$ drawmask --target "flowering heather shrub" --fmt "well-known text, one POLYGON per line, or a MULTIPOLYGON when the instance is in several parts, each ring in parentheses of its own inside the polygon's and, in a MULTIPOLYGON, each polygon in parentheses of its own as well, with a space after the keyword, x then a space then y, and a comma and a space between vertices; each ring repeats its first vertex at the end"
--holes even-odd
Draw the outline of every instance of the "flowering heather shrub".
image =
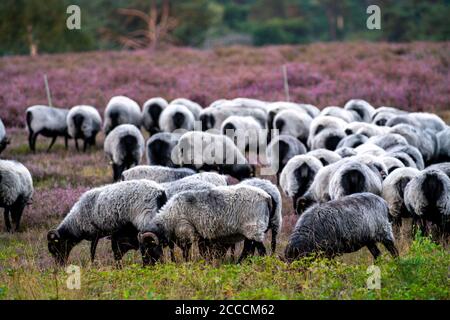
POLYGON ((75 54, 43 55, 35 58, 25 57, 8 57, 0 59, 0 79, 9 79, 0 85, 0 116, 7 126, 24 126, 24 111, 29 105, 47 103, 43 81, 43 73, 48 75, 54 106, 69 107, 78 104, 92 104, 102 111, 112 96, 122 94, 133 98, 141 104, 150 97, 161 96, 171 99, 183 96, 194 100, 205 106, 219 98, 232 98, 238 96, 257 98, 272 101, 284 99, 281 65, 287 64, 291 98, 295 101, 314 104, 320 107, 331 105, 342 105, 351 98, 363 98, 375 105, 391 105, 410 110, 436 111, 450 109, 450 55, 450 43, 439 43, 387 44, 355 43, 315 44, 307 46, 283 46, 259 48, 235 47, 205 51, 186 48, 170 48, 164 51, 146 51, 98 52, 75 54))

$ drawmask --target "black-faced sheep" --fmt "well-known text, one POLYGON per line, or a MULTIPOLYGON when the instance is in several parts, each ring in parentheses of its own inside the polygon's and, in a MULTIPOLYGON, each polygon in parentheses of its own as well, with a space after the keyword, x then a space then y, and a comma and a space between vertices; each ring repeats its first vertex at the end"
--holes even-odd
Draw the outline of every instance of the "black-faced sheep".
POLYGON ((5 128, 3 123, 1 119, 0 120, 0 155, 2 151, 3 152, 6 147, 10 142, 9 138, 7 137, 5 128))
POLYGON ((154 181, 160 183, 162 183, 174 181, 196 174, 196 171, 188 168, 173 168, 162 166, 150 166, 140 165, 127 170, 122 173, 122 180, 126 181, 129 180, 134 180, 145 179, 154 181))
POLYGON ((27 168, 20 163, 15 161, 4 160, 0 160, 0 207, 4 209, 4 219, 7 232, 11 231, 11 227, 10 216, 15 226, 15 231, 19 231, 21 217, 25 208, 31 201, 34 189, 33 188, 33 183, 31 175, 27 168))
POLYGON ((375 259, 381 254, 376 244, 381 242, 394 258, 398 256, 391 225, 388 218, 388 205, 381 197, 368 193, 364 193, 349 196, 312 207, 301 216, 297 222, 285 251, 285 258, 290 261, 301 258, 310 254, 323 254, 327 257, 333 257, 340 254, 354 252, 366 246, 375 259))
POLYGON ((312 119, 306 112, 302 112, 294 110, 285 110, 278 113, 274 119, 273 124, 274 128, 277 129, 280 135, 289 135, 294 137, 301 141, 301 142, 306 145, 309 134, 309 131, 312 119))
POLYGON ((129 124, 134 125, 138 128, 140 128, 142 123, 142 116, 140 108, 138 104, 133 100, 127 97, 123 96, 114 96, 108 103, 104 112, 104 131, 106 136, 115 128, 120 125, 125 124, 129 124))
POLYGON ((402 136, 398 134, 390 133, 386 133, 388 134, 384 134, 370 137, 368 141, 366 142, 369 144, 373 144, 378 146, 384 150, 387 150, 391 148, 396 147, 400 145, 408 145, 408 141, 402 136))
POLYGON ((64 137, 66 150, 67 149, 69 136, 67 124, 67 116, 70 110, 66 109, 55 108, 47 106, 38 105, 27 108, 26 113, 26 121, 29 133, 28 141, 30 149, 35 153, 36 147, 36 140, 39 134, 44 135, 42 136, 53 138, 47 150, 48 153, 56 141, 57 137, 64 137))
POLYGON ((179 104, 171 104, 164 109, 160 116, 159 124, 160 129, 164 132, 173 132, 176 130, 183 129, 187 131, 190 131, 194 129, 195 122, 195 118, 193 114, 186 106, 179 104))
MULTIPOLYGON (((391 147, 386 150, 388 151, 386 155, 390 155, 397 158, 397 155, 402 154, 402 153, 407 155, 412 159, 414 163, 413 167, 415 167, 420 170, 424 169, 425 165, 422 154, 420 152, 417 148, 408 144, 406 145, 400 145, 391 147)), ((404 162, 405 166, 411 166, 408 160, 408 164, 404 162)), ((399 160, 403 162, 403 161, 400 157, 399 160)))
POLYGON ((352 134, 345 137, 341 140, 337 146, 337 148, 347 147, 354 148, 355 148, 365 143, 368 139, 368 137, 362 134, 352 134))
POLYGON ((185 98, 178 98, 174 100, 169 104, 182 105, 186 107, 190 110, 194 117, 195 121, 199 120, 199 118, 200 114, 203 109, 199 104, 195 102, 185 98))
POLYGON ((365 137, 370 137, 387 133, 388 129, 388 128, 378 126, 374 124, 362 122, 353 122, 348 124, 345 128, 345 133, 348 135, 357 134, 361 134, 367 136, 365 137))
MULTIPOLYGON (((278 113, 279 113, 286 110, 294 110, 300 112, 306 113, 312 118, 316 117, 312 115, 311 115, 304 106, 296 103, 280 101, 279 102, 275 102, 268 104, 267 109, 267 126, 270 130, 274 128, 274 120, 278 113)), ((318 111, 317 114, 319 113, 318 111)))
POLYGON ((112 163, 114 181, 119 181, 123 171, 139 164, 143 155, 145 147, 145 141, 139 129, 133 125, 129 124, 124 124, 118 126, 109 133, 104 142, 104 150, 106 154, 110 159, 112 163))
POLYGON ((255 167, 247 162, 247 160, 240 150, 236 146, 231 139, 226 136, 201 132, 186 132, 180 139, 174 150, 174 158, 176 158, 176 164, 180 166, 191 167, 200 170, 215 170, 222 174, 227 174, 239 180, 245 179, 255 175, 255 167))
POLYGON ((84 144, 83 147, 83 151, 86 151, 88 146, 95 146, 96 141, 96 137, 98 133, 101 129, 101 116, 95 108, 91 106, 82 105, 71 108, 67 116, 67 122, 68 132, 71 137, 75 140, 76 149, 79 150, 78 139, 82 139, 84 144))
POLYGON ((375 111, 374 107, 371 105, 366 101, 358 99, 354 99, 349 101, 345 104, 344 109, 349 111, 353 113, 355 119, 359 119, 356 121, 361 121, 366 123, 370 123, 372 120, 373 115, 375 111))
POLYGON ((280 181, 280 174, 290 159, 291 159, 295 156, 303 154, 307 152, 306 148, 299 140, 294 137, 286 135, 278 135, 271 141, 266 150, 266 158, 272 169, 276 173, 278 181, 280 181))
POLYGON ((143 108, 142 115, 143 125, 146 130, 152 135, 160 132, 159 121, 160 116, 164 109, 168 106, 168 102, 164 99, 160 97, 156 97, 148 100, 144 103, 143 108))
POLYGON ((324 166, 334 163, 342 159, 342 157, 335 152, 325 149, 316 149, 307 153, 308 156, 310 156, 314 157, 319 160, 322 164, 324 166))
POLYGON ((146 156, 148 165, 157 165, 171 167, 175 167, 177 166, 173 163, 172 154, 174 148, 177 144, 181 136, 180 134, 174 133, 165 132, 161 132, 153 135, 149 138, 146 144, 146 156))
POLYGON ((402 222, 402 219, 411 217, 411 216, 405 205, 404 199, 404 195, 405 189, 409 182, 421 172, 414 168, 399 168, 390 173, 387 178, 383 181, 382 196, 387 202, 389 207, 389 213, 392 218, 393 223, 397 226, 400 226, 402 222))
POLYGON ((395 170, 399 168, 404 168, 405 166, 403 162, 396 158, 388 156, 383 156, 381 159, 381 161, 385 164, 387 171, 388 175, 390 174, 395 170))
POLYGON ((348 123, 339 118, 330 116, 322 116, 322 115, 312 120, 308 140, 308 145, 311 150, 322 148, 334 151, 342 138, 343 139, 346 135, 344 129, 347 124, 348 123))
POLYGON ((296 209, 298 199, 304 195, 314 180, 314 178, 319 170, 323 167, 322 163, 315 157, 308 155, 301 155, 291 158, 281 173, 280 180, 280 186, 285 194, 292 198, 294 207, 296 209))
POLYGON ((226 250, 231 245, 244 240, 248 240, 241 255, 240 260, 248 256, 256 248, 261 255, 265 254, 266 250, 263 243, 264 237, 269 225, 272 208, 272 198, 265 192, 258 188, 241 185, 218 187, 208 190, 193 192, 184 192, 171 198, 138 236, 144 264, 154 263, 159 260, 163 252, 163 247, 173 248, 176 243, 182 250, 184 259, 188 260, 191 247, 194 242, 199 242, 199 248, 202 255, 209 246, 220 246, 226 250))
POLYGON ((122 182, 93 189, 83 194, 57 228, 48 232, 47 238, 49 251, 58 264, 65 264, 73 247, 83 240, 91 241, 91 260, 94 260, 96 248, 99 239, 110 236, 115 260, 120 261, 123 255, 129 250, 138 248, 137 237, 138 231, 150 221, 166 201, 166 196, 163 188, 155 182, 144 180, 136 180, 122 182))
POLYGON ((248 116, 230 116, 222 123, 221 130, 222 134, 227 136, 234 141, 240 150, 248 150, 249 148, 254 149, 251 151, 257 152, 261 142, 263 141, 266 142, 267 136, 262 134, 265 132, 261 130, 264 129, 259 122, 255 118, 248 116))
POLYGON ((434 169, 428 169, 423 171, 411 180, 406 187, 404 195, 404 199, 406 207, 413 217, 414 222, 419 225, 423 234, 427 234, 426 222, 430 222, 436 226, 441 234, 448 234, 450 231, 450 179, 443 171, 434 169))

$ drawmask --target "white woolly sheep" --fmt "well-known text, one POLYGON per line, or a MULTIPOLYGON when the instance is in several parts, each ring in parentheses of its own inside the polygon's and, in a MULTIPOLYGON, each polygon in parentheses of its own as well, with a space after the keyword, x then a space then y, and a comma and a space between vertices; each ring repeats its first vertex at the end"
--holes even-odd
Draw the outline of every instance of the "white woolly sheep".
POLYGON ((330 116, 342 119, 343 120, 347 123, 350 123, 354 121, 360 121, 360 119, 358 115, 353 113, 348 110, 335 106, 328 106, 321 110, 320 116, 330 116))
POLYGON ((431 113, 420 112, 416 112, 414 113, 410 113, 409 116, 418 121, 422 130, 430 130, 436 133, 441 131, 445 129, 446 125, 444 121, 440 117, 435 114, 431 113))
POLYGON ((388 205, 381 197, 368 193, 363 193, 349 196, 312 207, 299 218, 285 250, 285 258, 290 261, 315 253, 331 257, 342 254, 356 251, 363 247, 367 247, 375 260, 381 253, 376 244, 380 241, 394 258, 398 256, 398 251, 396 247, 391 225, 388 218, 388 205))
POLYGON ((169 199, 179 193, 186 191, 193 191, 203 189, 203 188, 212 186, 214 187, 223 186, 227 186, 227 180, 226 176, 220 175, 216 173, 210 172, 204 172, 190 175, 178 180, 162 183, 160 184, 165 190, 167 198, 169 199))
POLYGON ((383 156, 381 159, 381 161, 385 164, 387 171, 388 175, 392 173, 395 170, 399 168, 403 168, 405 167, 404 163, 399 160, 399 159, 389 156, 383 156))
MULTIPOLYGON (((260 140, 266 141, 268 136, 262 135, 263 131, 262 130, 263 128, 259 122, 255 118, 248 116, 229 116, 222 124, 221 129, 221 133, 227 136, 234 141, 235 144, 242 150, 248 150, 250 144, 257 148, 260 144, 260 140)), ((253 151, 257 151, 256 149, 253 151)))
POLYGON ((190 131, 194 129, 195 122, 195 118, 193 114, 186 106, 179 104, 171 104, 163 110, 160 116, 159 122, 159 126, 163 132, 172 132, 176 130, 183 129, 187 131, 190 131))
POLYGON ((366 123, 370 123, 372 120, 373 115, 375 111, 375 108, 366 101, 358 99, 354 99, 349 101, 345 104, 344 109, 349 111, 353 113, 355 119, 359 119, 356 121, 361 121, 366 123))
POLYGON ((139 129, 133 125, 129 124, 124 124, 118 126, 111 131, 106 138, 104 144, 104 150, 106 154, 110 159, 112 163, 114 181, 119 181, 123 171, 139 164, 143 155, 145 147, 145 141, 139 129))
POLYGON ((84 144, 83 147, 83 151, 86 151, 88 146, 95 146, 96 141, 96 137, 98 133, 101 129, 102 122, 101 117, 98 110, 91 106, 82 105, 78 106, 71 108, 67 116, 67 122, 68 132, 71 137, 75 140, 76 149, 79 150, 78 139, 82 139, 84 144))
POLYGON ((151 166, 140 165, 127 170, 122 173, 122 180, 126 181, 129 180, 134 180, 145 179, 154 181, 158 183, 163 183, 175 181, 192 175, 196 174, 196 171, 188 168, 173 168, 155 165, 151 166))
POLYGON ((404 198, 406 207, 412 215, 415 222, 421 228, 422 234, 427 234, 426 222, 430 222, 436 226, 441 234, 448 234, 450 231, 450 179, 442 170, 428 169, 421 172, 409 182, 405 189, 404 198))
POLYGON ((171 167, 177 166, 173 163, 172 154, 174 148, 177 144, 182 134, 165 132, 161 132, 153 135, 149 138, 146 144, 146 156, 148 165, 157 165, 171 167))
POLYGON ((11 230, 10 216, 15 226, 15 231, 19 231, 21 217, 26 206, 31 203, 32 196, 34 191, 32 178, 30 173, 27 168, 20 163, 15 161, 4 160, 0 160, 0 207, 4 209, 4 218, 6 229, 9 233, 11 230))
POLYGON ((308 140, 308 145, 311 150, 320 148, 324 148, 330 150, 334 150, 341 139, 346 136, 344 129, 348 123, 341 119, 330 116, 320 116, 312 120, 310 127, 310 130, 308 140))
POLYGON ((375 156, 384 156, 386 153, 386 151, 380 147, 374 144, 367 142, 355 148, 354 149, 355 152, 360 155, 363 154, 369 154, 375 156))
POLYGON ((307 153, 308 156, 312 156, 319 160, 322 164, 324 166, 334 163, 342 159, 342 157, 335 152, 325 149, 316 149, 307 153))
POLYGON ((178 98, 170 102, 171 105, 175 104, 176 105, 182 105, 188 108, 191 113, 193 114, 195 121, 199 120, 199 118, 200 114, 203 109, 199 104, 195 102, 185 98, 178 98))
POLYGON ((164 109, 168 106, 168 102, 163 98, 159 97, 155 97, 148 100, 143 104, 142 119, 144 128, 152 135, 160 132, 159 121, 160 116, 164 109))
POLYGON ((368 137, 362 134, 358 134, 352 134, 345 137, 341 140, 337 146, 337 148, 347 147, 354 148, 355 148, 365 143, 368 139, 368 137))
POLYGON ((163 247, 168 246, 172 249, 176 243, 182 249, 184 259, 188 260, 191 247, 193 243, 198 241, 200 253, 204 255, 209 247, 221 247, 223 252, 231 245, 243 240, 248 240, 239 260, 243 259, 253 252, 256 246, 260 255, 264 255, 266 251, 263 242, 265 233, 269 226, 272 209, 272 199, 267 193, 258 188, 242 185, 218 187, 208 190, 192 192, 184 192, 171 198, 138 236, 144 264, 153 263, 159 260, 163 252, 163 247))
POLYGON ((360 134, 364 135, 369 138, 373 136, 380 135, 387 133, 388 129, 389 128, 383 127, 381 127, 374 124, 362 122, 352 122, 347 125, 344 130, 347 135, 356 134, 360 134))
POLYGON ((7 137, 5 128, 3 123, 1 119, 0 120, 0 154, 3 152, 6 147, 10 142, 9 138, 7 137))
POLYGON ((300 112, 307 113, 311 118, 315 118, 320 112, 318 108, 314 106, 310 105, 303 104, 299 104, 291 102, 280 101, 278 102, 274 102, 267 105, 268 121, 268 128, 271 129, 274 127, 274 120, 277 114, 285 110, 294 110, 300 112))
POLYGON ((280 180, 280 186, 286 195, 292 198, 294 208, 296 211, 297 202, 300 197, 302 197, 312 184, 317 173, 323 166, 321 162, 316 158, 307 154, 308 155, 298 155, 289 160, 281 173, 280 180))
POLYGON ((424 161, 422 155, 419 150, 415 147, 407 144, 408 145, 400 145, 389 148, 386 150, 388 151, 386 155, 390 155, 394 157, 399 159, 400 161, 404 162, 405 166, 411 166, 409 162, 409 160, 406 164, 403 157, 403 159, 398 157, 399 154, 406 154, 413 160, 414 164, 412 167, 415 167, 420 170, 423 170, 425 166, 424 161))
POLYGON ((289 135, 294 137, 301 141, 301 142, 306 145, 309 134, 309 131, 312 119, 307 113, 294 110, 285 110, 278 113, 274 119, 273 124, 274 128, 277 129, 280 135, 289 135))
POLYGON ((106 136, 115 128, 120 125, 125 124, 129 124, 134 125, 138 128, 140 128, 142 123, 142 116, 140 108, 138 104, 133 100, 127 97, 123 96, 114 96, 108 103, 105 109, 104 114, 104 131, 106 136))
POLYGON ((161 186, 154 182, 145 180, 135 180, 122 182, 93 189, 83 194, 57 228, 48 232, 47 238, 49 251, 58 264, 65 264, 73 247, 83 240, 91 241, 91 260, 94 260, 96 248, 99 239, 110 236, 115 260, 119 262, 124 254, 131 249, 138 249, 137 237, 138 231, 150 221, 167 200, 164 190, 161 186))
POLYGON ((67 117, 69 110, 40 105, 28 107, 26 113, 26 121, 29 133, 28 141, 30 149, 35 153, 36 147, 36 140, 39 134, 43 135, 45 137, 51 137, 52 141, 47 150, 49 153, 58 136, 64 137, 66 150, 68 147, 68 139, 70 138, 67 125, 67 117))
POLYGON ((369 144, 373 144, 376 145, 385 150, 388 150, 389 148, 396 147, 400 145, 408 145, 408 141, 402 136, 398 134, 392 133, 386 133, 388 134, 384 134, 370 137, 368 141, 365 143, 369 144))

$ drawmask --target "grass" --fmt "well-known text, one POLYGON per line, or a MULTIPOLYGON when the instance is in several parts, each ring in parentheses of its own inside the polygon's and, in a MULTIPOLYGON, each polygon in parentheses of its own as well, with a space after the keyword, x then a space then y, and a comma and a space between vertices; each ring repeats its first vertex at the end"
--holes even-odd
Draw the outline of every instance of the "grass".
MULTIPOLYGON (((105 240, 100 241, 95 264, 90 263, 88 243, 84 242, 73 249, 69 262, 81 268, 81 290, 68 290, 66 284, 68 275, 63 268, 56 268, 47 250, 46 231, 57 225, 82 193, 90 187, 107 183, 111 180, 111 171, 99 146, 87 154, 76 153, 72 142, 69 151, 64 150, 61 140, 52 153, 39 152, 34 155, 16 150, 26 150, 26 131, 13 128, 11 133, 14 143, 2 156, 22 161, 31 171, 35 184, 34 203, 25 211, 21 233, 16 234, 0 233, 0 299, 450 299, 449 278, 450 255, 448 247, 434 243, 430 239, 419 237, 413 241, 407 233, 407 224, 397 243, 401 257, 394 260, 386 252, 376 263, 381 272, 381 290, 368 290, 366 283, 369 276, 366 269, 374 263, 367 249, 344 255, 334 260, 319 259, 312 261, 306 259, 289 265, 275 257, 254 257, 239 265, 233 262, 229 256, 226 261, 202 261, 195 252, 193 262, 162 263, 150 268, 142 268, 139 252, 130 252, 124 257, 124 269, 115 269, 109 241, 105 240)), ((284 225, 277 254, 281 256, 296 220, 289 198, 283 198, 284 225)), ((48 141, 43 141, 41 147, 42 151, 48 141)), ((3 221, 0 217, 0 226, 3 227, 3 221)), ((178 261, 182 260, 178 251, 178 261)))

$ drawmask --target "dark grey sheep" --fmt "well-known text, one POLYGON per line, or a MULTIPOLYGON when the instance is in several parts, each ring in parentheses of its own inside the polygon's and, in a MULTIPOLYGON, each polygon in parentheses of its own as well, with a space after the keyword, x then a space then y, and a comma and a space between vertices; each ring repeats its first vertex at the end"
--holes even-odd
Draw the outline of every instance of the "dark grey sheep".
POLYGON ((127 97, 123 96, 114 96, 108 103, 105 109, 104 114, 104 131, 106 136, 115 128, 120 125, 125 124, 130 124, 140 128, 142 123, 142 116, 140 108, 138 104, 133 100, 127 97))
POLYGON ((161 132, 153 135, 149 138, 146 144, 146 156, 148 165, 157 165, 171 167, 176 167, 173 161, 172 157, 172 153, 179 140, 181 135, 177 133, 161 132))
POLYGON ((160 116, 164 109, 168 106, 168 102, 164 99, 160 97, 156 97, 148 100, 144 103, 143 108, 142 115, 143 125, 146 130, 152 135, 160 132, 159 121, 160 116))

